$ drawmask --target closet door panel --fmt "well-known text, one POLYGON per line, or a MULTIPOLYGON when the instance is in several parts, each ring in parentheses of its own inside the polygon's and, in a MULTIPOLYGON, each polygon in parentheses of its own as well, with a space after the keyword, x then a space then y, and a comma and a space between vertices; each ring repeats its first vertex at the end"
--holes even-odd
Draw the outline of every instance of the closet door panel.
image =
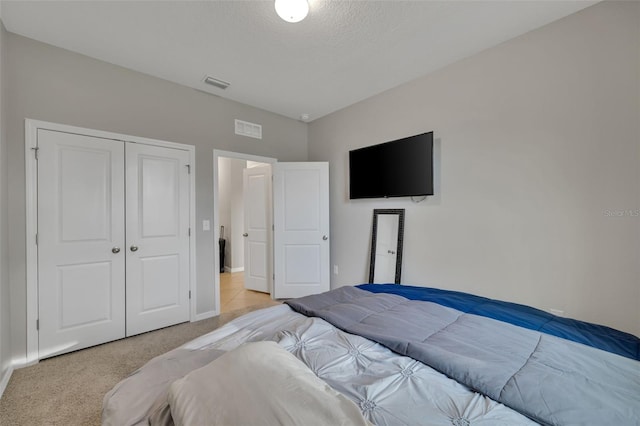
POLYGON ((126 290, 127 310, 127 336, 133 335, 189 320, 189 198, 188 153, 181 150, 131 143, 126 144, 126 206, 127 240, 126 248, 127 264, 127 286, 126 290))
POLYGON ((38 259, 39 359, 84 348, 124 337, 125 333, 125 257, 122 249, 125 243, 124 194, 124 142, 95 137, 38 129, 38 259))

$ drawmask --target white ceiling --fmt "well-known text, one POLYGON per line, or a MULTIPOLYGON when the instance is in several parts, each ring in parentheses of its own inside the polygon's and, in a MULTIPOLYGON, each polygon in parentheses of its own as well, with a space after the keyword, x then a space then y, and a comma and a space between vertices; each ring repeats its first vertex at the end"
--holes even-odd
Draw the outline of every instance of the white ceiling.
POLYGON ((292 24, 280 20, 275 13, 272 1, 189 1, 95 1, 21 1, 1 0, 2 19, 8 31, 154 76, 297 119, 307 113, 310 121, 428 73, 594 4, 597 1, 566 1, 562 0, 530 1, 517 0, 505 1, 330 1, 310 0, 310 14, 303 22, 292 24), (231 86, 224 91, 202 84, 205 74, 230 82, 231 86))

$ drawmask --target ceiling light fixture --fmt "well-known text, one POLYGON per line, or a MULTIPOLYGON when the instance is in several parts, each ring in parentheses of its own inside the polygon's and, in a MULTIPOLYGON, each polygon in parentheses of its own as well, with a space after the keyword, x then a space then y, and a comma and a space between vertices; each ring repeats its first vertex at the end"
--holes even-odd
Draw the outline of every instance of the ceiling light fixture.
POLYGON ((302 21, 307 15, 309 11, 309 5, 307 0, 275 0, 275 9, 278 15, 284 20, 291 23, 296 23, 302 21))

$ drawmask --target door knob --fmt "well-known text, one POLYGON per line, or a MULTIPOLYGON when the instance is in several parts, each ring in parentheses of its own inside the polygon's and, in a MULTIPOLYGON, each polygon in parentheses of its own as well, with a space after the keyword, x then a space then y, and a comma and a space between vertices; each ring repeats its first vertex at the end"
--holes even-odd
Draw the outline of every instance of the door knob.
POLYGON ((116 254, 120 252, 120 248, 118 247, 113 247, 112 249, 112 253, 116 254))
POLYGON ((395 251, 388 250, 388 254, 395 254, 395 251))
POLYGON ((248 233, 243 233, 242 236, 244 237, 248 237, 248 233))
POLYGON ((328 238, 325 234, 322 238, 324 241, 328 240, 328 238))
POLYGON ((130 248, 130 249, 132 252, 136 252, 138 249, 138 247, 134 245, 133 244, 130 248))

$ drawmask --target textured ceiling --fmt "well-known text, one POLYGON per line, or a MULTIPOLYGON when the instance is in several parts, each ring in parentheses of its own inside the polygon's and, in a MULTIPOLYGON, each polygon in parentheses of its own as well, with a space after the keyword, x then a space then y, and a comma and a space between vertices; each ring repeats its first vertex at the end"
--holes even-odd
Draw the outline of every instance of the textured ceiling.
POLYGON ((307 113, 310 121, 440 68, 589 6, 597 1, 477 1, 326 1, 310 0, 310 14, 303 22, 292 24, 280 20, 275 13, 272 1, 13 1, 1 0, 2 19, 8 31, 138 71, 297 119, 307 113), (202 84, 205 74, 232 83, 225 91, 202 84))

